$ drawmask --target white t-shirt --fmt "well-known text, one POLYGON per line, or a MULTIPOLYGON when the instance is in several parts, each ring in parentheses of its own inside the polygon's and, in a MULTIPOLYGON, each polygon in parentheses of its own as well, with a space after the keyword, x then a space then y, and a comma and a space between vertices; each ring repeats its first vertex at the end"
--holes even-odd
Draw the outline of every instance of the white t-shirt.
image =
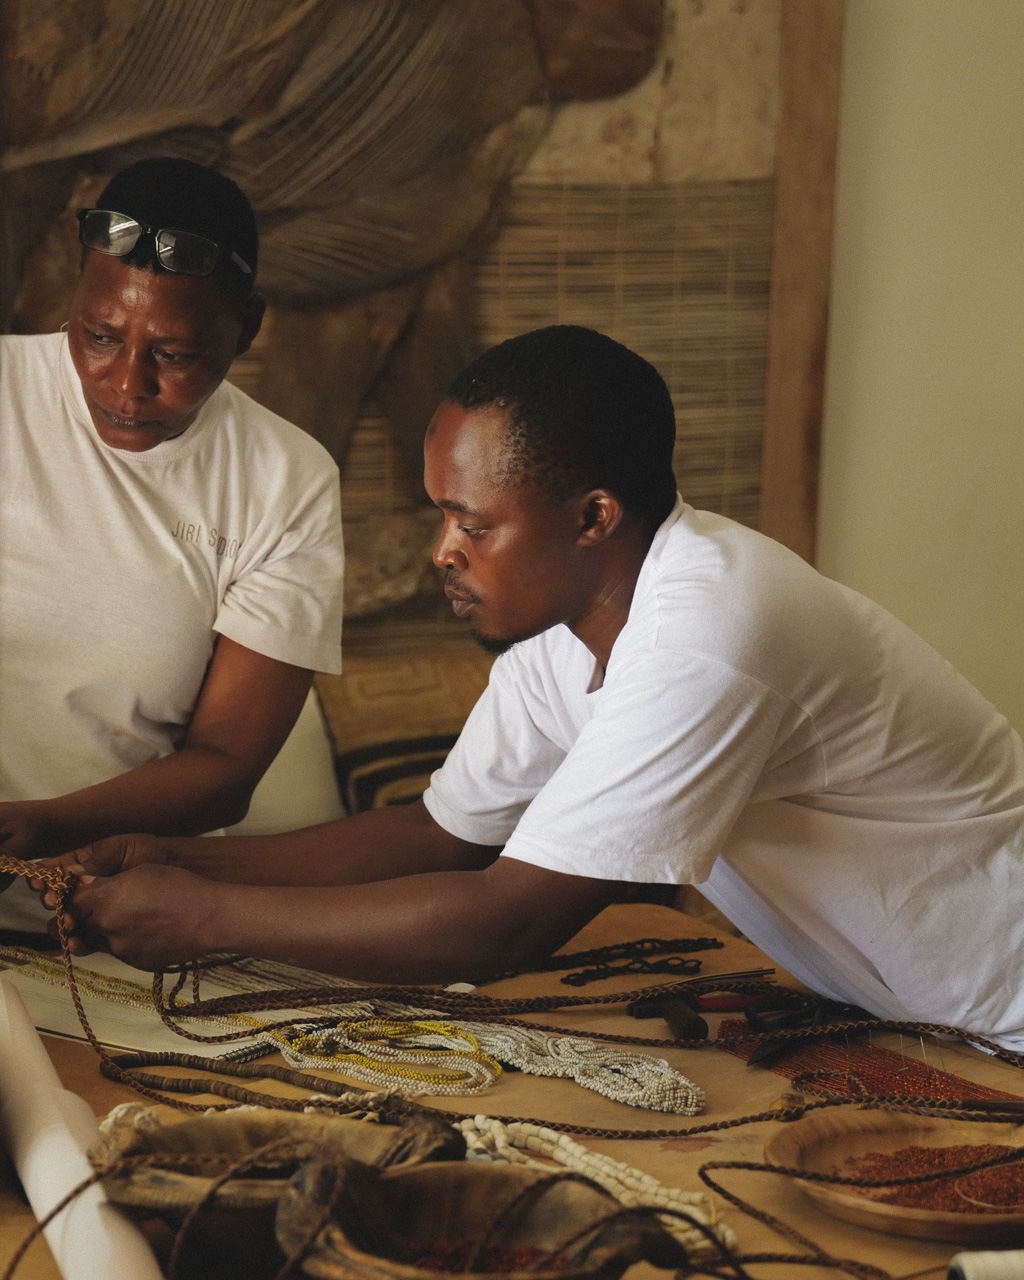
POLYGON ((628 619, 603 675, 587 648, 559 625, 502 655, 458 742, 424 798, 431 814, 448 832, 477 843, 506 845, 504 855, 570 874, 635 882, 694 883, 779 964, 825 995, 859 1004, 880 1015, 948 1023, 1024 1045, 1024 745, 1002 716, 927 644, 880 607, 818 573, 781 545, 728 520, 679 503, 656 535, 638 580, 628 619))
POLYGON ((339 671, 343 558, 337 467, 322 446, 227 383, 220 384, 185 433, 144 452, 120 451, 102 442, 91 421, 63 334, 0 338, 0 800, 49 799, 110 778, 172 752, 185 735, 218 632, 259 653, 297 666, 332 672, 339 671))

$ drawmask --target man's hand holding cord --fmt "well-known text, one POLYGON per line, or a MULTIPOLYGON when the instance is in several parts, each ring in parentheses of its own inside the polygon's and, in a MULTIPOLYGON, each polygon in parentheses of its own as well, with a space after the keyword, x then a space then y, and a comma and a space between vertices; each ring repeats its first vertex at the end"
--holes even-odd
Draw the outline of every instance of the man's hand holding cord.
MULTIPOLYGON (((110 877, 81 873, 66 904, 64 923, 69 932, 69 948, 76 956, 102 949, 142 970, 159 970, 185 963, 217 947, 213 940, 215 897, 210 891, 214 886, 189 872, 167 865, 138 865, 110 877)), ((51 932, 56 932, 56 920, 51 925, 51 932)))

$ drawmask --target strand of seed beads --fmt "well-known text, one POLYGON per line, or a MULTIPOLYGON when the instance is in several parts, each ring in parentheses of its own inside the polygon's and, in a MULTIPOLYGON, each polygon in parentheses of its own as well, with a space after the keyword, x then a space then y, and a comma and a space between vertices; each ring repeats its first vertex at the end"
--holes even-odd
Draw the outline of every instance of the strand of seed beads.
MULTIPOLYGON (((492 1117, 478 1115, 454 1123, 467 1142, 467 1160, 502 1160, 539 1169, 550 1168, 536 1157, 546 1158, 586 1177, 600 1186, 625 1207, 644 1207, 675 1210, 687 1214, 707 1226, 730 1248, 736 1245, 735 1233, 719 1220, 713 1199, 705 1192, 689 1192, 667 1186, 652 1176, 609 1156, 590 1150, 567 1135, 527 1121, 514 1121, 507 1124, 492 1117)), ((661 1222, 691 1253, 712 1248, 710 1242, 698 1229, 677 1218, 665 1216, 661 1222)))
MULTIPOLYGON (((104 1004, 115 1004, 148 1014, 152 1013, 152 983, 143 984, 97 971, 80 964, 76 966, 76 982, 80 993, 104 1004)), ((0 946, 0 965, 5 961, 17 965, 17 972, 49 986, 63 990, 67 988, 66 970, 62 958, 39 953, 20 946, 0 946)), ((257 1028, 263 1025, 241 1015, 226 1015, 204 1020, 226 1030, 234 1030, 243 1025, 251 1025, 257 1028)))
POLYGON ((601 1095, 637 1108, 686 1115, 697 1115, 705 1106, 705 1093, 664 1059, 648 1054, 625 1050, 580 1037, 547 1034, 543 1029, 464 1021, 459 1024, 477 1040, 485 1053, 528 1074, 568 1078, 601 1095))
POLYGON ((460 1096, 477 1093, 491 1086, 502 1073, 501 1064, 482 1051, 476 1039, 457 1024, 435 1021, 409 1023, 378 1018, 349 1023, 340 1022, 332 1026, 311 1028, 300 1025, 268 1033, 289 1064, 303 1069, 331 1069, 372 1085, 390 1088, 408 1097, 449 1095, 460 1096), (420 1070, 418 1064, 441 1069, 420 1070))

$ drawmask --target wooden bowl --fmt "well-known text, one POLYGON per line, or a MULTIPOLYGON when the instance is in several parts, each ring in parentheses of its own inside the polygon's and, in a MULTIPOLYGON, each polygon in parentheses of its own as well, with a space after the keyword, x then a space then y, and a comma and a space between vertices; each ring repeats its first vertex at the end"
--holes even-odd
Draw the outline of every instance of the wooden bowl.
MULTIPOLYGON (((817 1173, 846 1172, 846 1159, 861 1157, 872 1151, 887 1154, 911 1145, 934 1147, 958 1145, 1024 1145, 1024 1126, 1004 1123, 973 1122, 951 1118, 930 1118, 879 1111, 835 1111, 816 1112, 786 1126, 770 1138, 765 1148, 765 1161, 775 1166, 792 1167, 817 1173)), ((969 1213, 930 1210, 884 1203, 845 1187, 798 1181, 799 1189, 831 1214, 852 1223, 890 1234, 968 1244, 1024 1244, 1024 1211, 969 1213)))

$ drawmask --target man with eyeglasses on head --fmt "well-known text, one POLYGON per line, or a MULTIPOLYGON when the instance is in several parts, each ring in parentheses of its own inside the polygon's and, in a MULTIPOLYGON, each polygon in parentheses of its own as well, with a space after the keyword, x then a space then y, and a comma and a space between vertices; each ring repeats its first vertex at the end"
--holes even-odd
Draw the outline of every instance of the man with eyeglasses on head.
POLYGON ((83 268, 65 333, 0 338, 0 853, 25 858, 56 854, 116 832, 204 833, 236 822, 299 714, 315 670, 340 671, 342 548, 337 467, 321 445, 223 381, 234 358, 248 349, 260 328, 265 303, 253 290, 259 241, 251 205, 235 183, 211 169, 178 159, 152 159, 131 166, 113 177, 93 208, 78 211, 83 268))

